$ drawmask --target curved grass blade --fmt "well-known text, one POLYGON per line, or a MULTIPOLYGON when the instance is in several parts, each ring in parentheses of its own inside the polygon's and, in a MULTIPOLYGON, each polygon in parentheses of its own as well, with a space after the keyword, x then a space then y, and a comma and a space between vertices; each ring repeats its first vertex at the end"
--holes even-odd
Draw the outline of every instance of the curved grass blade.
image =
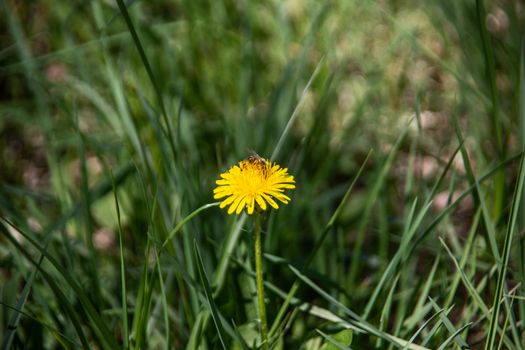
POLYGON ((442 312, 446 315, 451 311, 453 307, 450 307, 445 313, 445 309, 441 309, 438 311, 433 315, 426 321, 424 323, 413 335, 408 341, 402 349, 403 350, 408 350, 410 346, 415 340, 420 333, 436 318, 441 316, 442 312))
MULTIPOLYGON (((414 247, 416 246, 428 236, 441 220, 453 210, 469 193, 475 189, 475 185, 471 185, 461 193, 454 202, 450 203, 428 226, 417 238, 415 242, 414 247)), ((480 184, 491 177, 492 175, 500 169, 508 165, 521 157, 525 154, 522 150, 497 164, 478 177, 478 183, 480 184)))
POLYGON ((472 322, 469 323, 460 328, 455 332, 448 338, 441 345, 437 350, 444 350, 449 348, 449 346, 459 334, 461 334, 464 330, 472 325, 472 322))
POLYGON ((206 204, 202 206, 195 210, 184 218, 169 232, 168 236, 164 242, 162 244, 161 248, 164 248, 167 243, 178 233, 183 226, 195 216, 206 209, 217 206, 221 203, 219 202, 216 202, 212 203, 206 204))
MULTIPOLYGON (((326 225, 320 237, 316 243, 313 250, 310 254, 303 268, 307 268, 313 260, 319 251, 322 245, 332 228, 335 224, 354 187, 362 172, 373 150, 370 150, 357 173, 352 182, 346 191, 341 201, 326 225)), ((296 279, 279 310, 277 315, 274 320, 269 332, 270 339, 274 335, 280 324, 291 301, 300 286, 300 280, 296 279)))
POLYGON ((194 248, 195 254, 197 258, 196 260, 199 274, 201 281, 212 317, 223 349, 227 350, 224 340, 223 326, 220 318, 214 301, 212 292, 207 278, 202 259, 198 246, 197 242, 195 240, 194 244, 194 248))
POLYGON ((137 49, 139 53, 140 58, 146 70, 148 77, 150 80, 154 89, 159 106, 166 125, 166 132, 168 139, 170 141, 170 145, 174 158, 176 155, 176 149, 173 140, 173 136, 167 114, 165 106, 163 101, 161 92, 158 84, 154 76, 148 59, 146 55, 139 37, 134 25, 128 12, 126 6, 122 0, 117 0, 118 6, 125 21, 137 49))

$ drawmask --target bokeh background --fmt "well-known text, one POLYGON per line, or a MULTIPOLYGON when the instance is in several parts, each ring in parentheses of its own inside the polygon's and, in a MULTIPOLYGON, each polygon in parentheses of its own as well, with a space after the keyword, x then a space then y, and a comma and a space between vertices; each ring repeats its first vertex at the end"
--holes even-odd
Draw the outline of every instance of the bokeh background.
POLYGON ((274 349, 405 348, 486 348, 522 349, 525 343, 525 247, 520 202, 520 163, 524 140, 523 43, 525 4, 520 1, 232 1, 2 1, 0 5, 0 335, 3 348, 96 348, 251 349, 259 346, 250 217, 230 216, 216 207, 207 208, 188 221, 183 220, 196 209, 213 202, 212 191, 219 174, 254 151, 287 167, 298 183, 290 204, 268 214, 263 223, 268 314, 274 349), (295 281, 299 285, 291 306, 281 310, 286 295, 295 281), (330 334, 341 341, 334 346, 330 334))

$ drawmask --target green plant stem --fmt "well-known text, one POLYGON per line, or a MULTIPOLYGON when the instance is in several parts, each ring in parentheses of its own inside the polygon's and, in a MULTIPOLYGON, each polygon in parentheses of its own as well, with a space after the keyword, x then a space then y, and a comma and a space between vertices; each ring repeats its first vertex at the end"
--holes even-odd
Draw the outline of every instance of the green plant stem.
POLYGON ((265 303, 264 290, 263 279, 262 258, 261 235, 260 218, 260 214, 256 212, 255 217, 254 233, 255 247, 255 265, 256 275, 257 289, 258 309, 260 321, 260 330, 262 349, 264 350, 268 350, 268 335, 265 303))

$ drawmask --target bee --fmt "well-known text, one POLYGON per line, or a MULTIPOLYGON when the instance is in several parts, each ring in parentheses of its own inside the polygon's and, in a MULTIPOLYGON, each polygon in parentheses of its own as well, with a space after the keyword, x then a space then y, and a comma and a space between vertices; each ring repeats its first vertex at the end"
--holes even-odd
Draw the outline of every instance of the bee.
POLYGON ((250 162, 248 163, 255 164, 261 166, 266 166, 267 162, 267 160, 258 155, 256 152, 252 151, 252 154, 246 158, 246 161, 250 162))

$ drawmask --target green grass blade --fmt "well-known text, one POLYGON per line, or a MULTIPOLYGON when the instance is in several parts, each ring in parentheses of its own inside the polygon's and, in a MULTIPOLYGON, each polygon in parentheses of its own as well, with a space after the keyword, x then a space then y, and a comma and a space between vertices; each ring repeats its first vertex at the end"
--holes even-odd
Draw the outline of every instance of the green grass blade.
POLYGON ((484 302, 475 287, 472 283, 470 279, 463 270, 452 252, 444 240, 440 236, 439 240, 449 255, 457 270, 460 274, 463 283, 477 306, 487 318, 491 315, 489 309, 484 302))
MULTIPOLYGON (((442 322, 450 333, 455 334, 459 334, 450 320, 446 314, 441 313, 440 316, 439 316, 442 322)), ((454 340, 460 348, 467 348, 469 347, 467 343, 462 338, 457 335, 457 336, 454 337, 454 340)), ((429 297, 431 303, 435 311, 438 312, 442 310, 432 298, 429 297)))
MULTIPOLYGON (((512 313, 507 313, 502 329, 502 334, 505 334, 506 330, 511 314, 512 313)), ((505 337, 500 337, 500 338, 497 349, 499 350, 502 348, 504 341, 505 337)), ((509 304, 512 306, 515 296, 514 292, 512 295, 512 299, 509 304)), ((506 295, 505 298, 507 297, 506 295)))
POLYGON ((270 158, 271 162, 275 160, 279 154, 284 143, 296 119, 299 114, 298 113, 307 93, 309 90, 311 85, 317 76, 322 65, 325 59, 321 58, 316 67, 305 87, 299 100, 281 135, 276 145, 270 158))
MULTIPOLYGON (((497 245, 496 238, 498 235, 496 231, 496 224, 489 211, 487 204, 487 198, 482 191, 479 182, 475 177, 467 151, 463 142, 463 136, 461 132, 457 115, 453 114, 454 127, 457 137, 460 142, 462 159, 464 164, 469 182, 476 189, 472 194, 474 201, 481 209, 483 216, 485 226, 490 247, 496 263, 501 263, 501 258, 497 245)), ((495 203, 494 208, 499 212, 503 195, 503 190, 499 188, 497 183, 501 180, 500 178, 504 168, 500 168, 495 174, 496 189, 491 191, 496 198, 491 201, 495 203)), ((513 312, 508 304, 507 298, 504 300, 507 311, 510 313, 511 327, 512 333, 516 344, 520 344, 518 327, 516 324, 513 312)), ((507 289, 506 284, 504 282, 503 290, 507 289)), ((495 219, 499 218, 499 214, 497 214, 495 219)))
MULTIPOLYGON (((379 331, 384 331, 391 316, 394 292, 395 292, 398 283, 399 277, 399 273, 395 278, 389 291, 386 298, 381 315, 379 322, 379 331)), ((382 338, 378 338, 375 346, 377 350, 382 348, 383 340, 382 338)))
POLYGON ((494 256, 496 261, 500 261, 500 255, 497 248, 496 237, 497 236, 494 224, 487 207, 485 197, 480 187, 479 182, 475 177, 467 151, 464 144, 464 139, 460 129, 459 122, 457 115, 453 114, 454 127, 460 146, 462 158, 465 169, 470 185, 475 187, 476 191, 472 191, 472 195, 475 203, 481 207, 489 241, 490 247, 494 256))
POLYGON ((152 69, 137 32, 129 14, 126 6, 122 0, 117 0, 117 3, 123 17, 129 30, 139 54, 141 60, 146 70, 149 79, 154 89, 160 109, 166 125, 167 135, 174 157, 176 156, 175 150, 176 150, 175 146, 173 142, 173 135, 168 117, 162 96, 160 88, 154 76, 152 69))
MULTIPOLYGON (((1 220, 0 221, 0 230, 18 250, 37 268, 51 288, 69 316, 72 323, 79 337, 82 344, 85 349, 90 349, 88 341, 80 323, 81 318, 78 314, 76 310, 55 282, 53 278, 41 266, 41 261, 37 262, 33 260, 30 253, 14 238, 1 220)), ((1 347, 9 350, 11 345, 11 340, 4 338, 1 347)), ((46 256, 42 253, 42 257, 46 256)))
POLYGON ((440 254, 436 258, 431 270, 426 281, 418 298, 418 300, 411 316, 404 321, 404 327, 411 329, 415 327, 417 323, 419 323, 426 313, 421 311, 423 310, 433 282, 438 265, 440 261, 440 254))
POLYGON ((487 30, 486 21, 487 16, 486 13, 483 0, 476 0, 477 17, 478 23, 478 28, 480 32, 485 62, 486 79, 488 82, 490 89, 491 104, 490 113, 491 120, 498 151, 502 154, 504 145, 503 144, 502 125, 498 101, 496 81, 496 74, 494 58, 494 54, 492 46, 491 39, 487 30))
POLYGON ((74 113, 74 122, 78 139, 78 146, 80 173, 81 209, 81 215, 79 219, 79 227, 83 227, 81 233, 84 237, 85 246, 90 250, 89 258, 86 265, 88 275, 90 282, 90 286, 93 303, 96 305, 103 305, 101 290, 99 273, 97 268, 98 254, 94 247, 93 240, 94 225, 93 224, 91 212, 91 192, 89 189, 88 180, 88 173, 86 161, 86 147, 84 137, 80 131, 78 116, 75 110, 74 113))
POLYGON ((401 134, 397 139, 390 151, 387 158, 382 165, 377 176, 374 181, 371 191, 367 198, 367 200, 362 218, 360 222, 356 236, 355 243, 353 248, 351 264, 349 276, 347 282, 350 289, 352 289, 355 285, 355 279, 356 279, 360 269, 360 263, 361 251, 364 241, 364 237, 368 222, 372 209, 376 202, 378 196, 386 178, 387 174, 391 167, 403 140, 404 140, 408 130, 409 130, 409 126, 407 125, 401 134))
MULTIPOLYGON (((160 263, 159 254, 157 250, 154 250, 155 256, 155 268, 158 274, 159 285, 160 291, 160 297, 148 323, 148 335, 149 335, 153 326, 154 322, 157 317, 158 310, 161 306, 162 309, 165 335, 164 334, 166 349, 170 349, 171 338, 170 335, 170 325, 168 311, 168 303, 166 293, 165 285, 163 279, 162 271, 160 263)), ((169 276, 168 281, 172 279, 169 276)))
POLYGON ((450 285, 447 297, 443 307, 447 308, 451 306, 460 281, 462 277, 461 275, 464 270, 475 241, 476 233, 478 229, 479 221, 481 212, 479 208, 474 216, 474 217, 467 240, 465 244, 459 264, 459 269, 455 269, 457 270, 454 276, 453 281, 450 285))
POLYGON ((196 240, 194 246, 196 258, 197 265, 200 278, 206 297, 207 302, 214 322, 221 345, 224 350, 228 350, 225 344, 225 339, 222 322, 219 316, 217 308, 215 302, 213 298, 213 294, 208 281, 201 256, 196 240))
POLYGON ((468 323, 460 328, 455 332, 441 344, 441 346, 436 350, 443 350, 448 349, 451 343, 455 340, 458 335, 462 333, 465 329, 469 328, 472 324, 473 323, 468 323))
POLYGON ((452 310, 451 306, 448 310, 442 309, 439 310, 427 320, 424 322, 422 326, 418 328, 418 329, 408 341, 405 345, 402 350, 408 350, 410 346, 424 329, 436 318, 441 317, 442 312, 443 313, 447 314, 452 310))
POLYGON ((212 203, 206 204, 200 207, 185 217, 169 232, 168 236, 164 242, 162 244, 162 248, 164 248, 167 243, 180 231, 182 227, 194 217, 201 212, 209 208, 217 206, 221 203, 219 202, 214 202, 216 203, 212 203))
MULTIPOLYGON (((525 41, 522 40, 521 44, 520 57, 519 84, 519 121, 520 131, 519 135, 521 150, 525 149, 525 41)), ((522 294, 525 290, 525 239, 519 239, 519 272, 522 294)), ((520 319, 525 319, 525 300, 518 300, 518 303, 520 319)), ((520 229, 521 228, 525 227, 525 206, 522 206, 519 218, 520 229)), ((523 332, 521 339, 521 343, 525 344, 525 332, 523 332)), ((523 200, 525 193, 521 194, 523 200)))
POLYGON ((218 294, 221 290, 224 284, 227 270, 230 259, 234 249, 236 248, 239 238, 243 231, 243 228, 247 218, 247 214, 243 214, 237 221, 232 230, 230 230, 226 238, 217 268, 214 274, 213 282, 212 284, 214 288, 214 296, 218 294))
MULTIPOLYGON (((125 270, 124 255, 122 234, 121 216, 119 203, 117 194, 117 190, 113 182, 113 190, 116 209, 118 229, 119 249, 120 275, 121 290, 122 316, 123 348, 128 350, 129 346, 128 342, 129 340, 128 315, 127 300, 127 296, 126 281, 125 270)), ((111 174, 112 180, 114 176, 111 174)))
MULTIPOLYGON (((417 238, 414 244, 414 248, 420 244, 434 229, 441 221, 445 217, 468 195, 475 189, 475 185, 471 185, 466 189, 458 196, 456 200, 451 203, 439 214, 435 218, 417 238)), ((477 178, 480 184, 489 178, 496 172, 501 168, 506 166, 513 162, 524 154, 523 152, 520 152, 511 156, 505 160, 497 164, 477 178)))
MULTIPOLYGON (((329 335, 325 333, 318 329, 316 329, 316 332, 320 334, 325 340, 334 345, 336 349, 349 350, 351 350, 351 348, 346 346, 340 342, 329 335)), ((325 346, 323 346, 322 349, 324 350, 325 346)), ((332 346, 331 348, 333 349, 334 347, 332 346)))
MULTIPOLYGON (((38 268, 36 267, 31 273, 25 284, 17 303, 14 309, 14 313, 9 321, 8 327, 1 342, 0 347, 1 350, 6 350, 11 348, 13 339, 16 333, 22 314, 24 308, 26 303, 38 268)), ((42 255, 37 264, 39 268, 43 260, 42 255)), ((2 223, 0 221, 0 225, 2 225, 2 231, 6 232, 5 228, 4 228, 2 223)))
MULTIPOLYGON (((420 211, 414 221, 413 223, 411 218, 410 221, 410 225, 407 224, 403 233, 402 243, 382 275, 371 296, 367 304, 363 313, 363 318, 367 319, 370 314, 375 303, 387 281, 391 279, 402 260, 408 257, 409 249, 413 247, 413 238, 427 213, 432 203, 427 203, 420 211)), ((413 210, 415 210, 416 201, 414 201, 413 210)), ((408 215, 411 217, 412 213, 408 215)))
POLYGON ((497 322, 499 318, 500 308, 500 302, 503 292, 508 265, 509 261, 513 238, 516 230, 516 226, 519 212, 523 190, 523 186, 525 178, 524 159, 522 156, 518 177, 518 181, 515 190, 512 203, 511 214, 507 227, 502 255, 501 265, 499 267, 497 284, 496 285, 496 290, 493 301, 493 310, 492 310, 490 327, 485 346, 485 350, 493 349, 496 337, 497 327, 497 322))
MULTIPOLYGON (((303 268, 307 268, 313 260, 319 251, 330 231, 337 221, 343 208, 348 200, 350 194, 361 174, 373 150, 370 150, 353 180, 349 186, 337 208, 331 216, 320 237, 316 243, 313 250, 310 254, 303 268)), ((296 280, 292 286, 278 312, 277 316, 275 317, 269 332, 270 339, 274 335, 278 328, 292 299, 296 293, 300 285, 299 280, 296 280)))

